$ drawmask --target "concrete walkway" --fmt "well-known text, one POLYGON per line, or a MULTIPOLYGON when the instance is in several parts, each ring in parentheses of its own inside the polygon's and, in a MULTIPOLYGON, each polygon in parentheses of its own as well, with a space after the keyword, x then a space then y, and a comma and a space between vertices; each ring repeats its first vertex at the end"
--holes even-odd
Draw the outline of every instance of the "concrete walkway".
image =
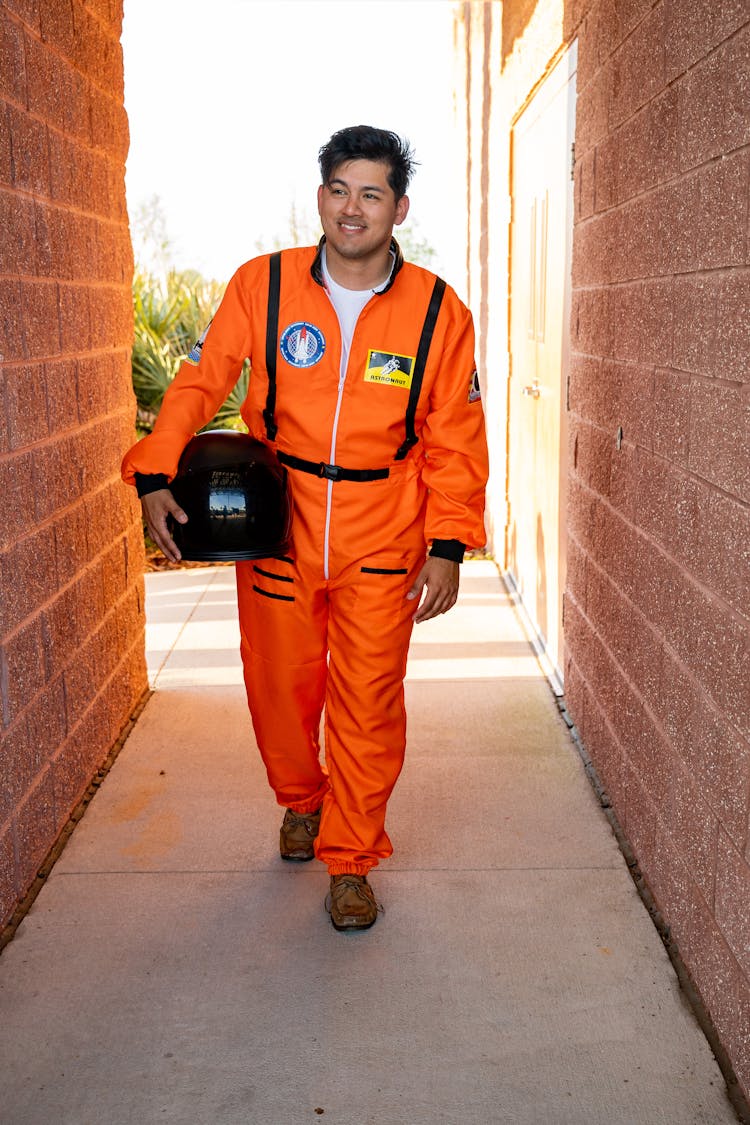
POLYGON ((409 740, 407 763, 390 806, 389 829, 397 851, 371 878, 387 910, 372 930, 355 936, 335 933, 323 908, 328 876, 318 864, 282 864, 276 851, 280 817, 258 760, 241 684, 232 568, 196 569, 148 576, 149 658, 155 693, 13 942, 0 957, 0 1119, 4 1125, 302 1125, 316 1121, 337 1125, 710 1125, 736 1122, 716 1063, 678 988, 677 982, 492 563, 466 563, 459 606, 451 614, 416 628, 408 674, 409 740))

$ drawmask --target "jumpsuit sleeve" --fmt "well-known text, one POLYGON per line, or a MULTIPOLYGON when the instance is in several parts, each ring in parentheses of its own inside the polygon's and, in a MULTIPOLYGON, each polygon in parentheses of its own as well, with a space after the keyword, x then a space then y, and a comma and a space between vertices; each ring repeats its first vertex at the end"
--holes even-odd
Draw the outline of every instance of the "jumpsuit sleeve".
POLYGON ((225 400, 240 376, 244 359, 249 356, 251 335, 249 305, 239 270, 230 281, 224 296, 206 333, 197 363, 190 358, 185 359, 166 393, 152 432, 129 449, 122 462, 121 472, 124 482, 136 485, 136 476, 163 475, 166 483, 175 477, 181 452, 194 434, 208 423, 225 400))
POLYGON ((486 542, 484 522, 484 500, 488 471, 488 456, 484 417, 481 400, 474 391, 476 384, 473 323, 470 312, 454 297, 459 308, 440 359, 440 367, 431 391, 429 409, 422 432, 425 457, 422 478, 428 489, 425 532, 427 542, 456 540, 470 548, 481 548, 486 542))

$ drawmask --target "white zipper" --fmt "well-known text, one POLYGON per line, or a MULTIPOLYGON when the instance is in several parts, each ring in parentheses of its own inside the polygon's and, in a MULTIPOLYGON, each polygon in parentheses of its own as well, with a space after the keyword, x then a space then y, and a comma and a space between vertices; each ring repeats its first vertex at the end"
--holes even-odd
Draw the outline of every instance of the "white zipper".
MULTIPOLYGON (((362 308, 354 324, 349 348, 344 356, 344 343, 342 326, 334 303, 326 289, 326 293, 335 311, 339 328, 341 347, 341 356, 337 400, 332 429, 329 459, 329 464, 335 465, 337 431, 350 353, 359 320, 369 301, 362 308)), ((330 527, 332 508, 332 498, 334 481, 328 480, 327 485, 325 527, 324 532, 324 579, 329 581, 329 557, 330 527)))

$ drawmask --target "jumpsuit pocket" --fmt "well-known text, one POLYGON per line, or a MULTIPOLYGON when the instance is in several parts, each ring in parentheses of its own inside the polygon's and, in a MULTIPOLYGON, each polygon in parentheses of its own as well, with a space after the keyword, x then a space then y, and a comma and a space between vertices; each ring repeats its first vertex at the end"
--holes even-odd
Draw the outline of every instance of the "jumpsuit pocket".
POLYGON ((408 568, 404 567, 397 568, 375 567, 362 566, 360 569, 361 573, 366 574, 391 575, 404 575, 408 574, 408 568))
MULTIPOLYGON (((254 592, 268 598, 281 601, 294 602, 295 598, 291 591, 295 580, 291 575, 278 573, 268 568, 268 562, 265 566, 253 564, 253 573, 258 576, 258 580, 264 580, 263 587, 254 582, 252 588, 254 592)), ((293 560, 284 557, 278 562, 292 563, 293 560)), ((271 565, 278 560, 270 560, 271 565)))

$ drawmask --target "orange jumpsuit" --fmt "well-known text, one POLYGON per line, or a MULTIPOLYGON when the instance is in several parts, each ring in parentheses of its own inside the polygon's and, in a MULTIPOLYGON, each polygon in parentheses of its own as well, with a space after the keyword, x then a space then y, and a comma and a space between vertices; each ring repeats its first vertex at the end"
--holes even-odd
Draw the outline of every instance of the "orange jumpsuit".
MULTIPOLYGON (((293 543, 288 557, 236 564, 243 669, 253 724, 270 783, 280 804, 303 814, 324 806, 315 852, 333 874, 366 873, 393 850, 385 830, 386 803, 403 764, 406 724, 402 685, 416 602, 405 599, 432 542, 434 553, 455 558, 436 543, 480 548, 485 542, 483 511, 487 458, 483 414, 477 391, 472 316, 450 288, 446 288, 434 328, 414 418, 415 443, 404 456, 405 416, 421 334, 436 277, 402 259, 395 242, 396 264, 388 287, 371 298, 357 319, 344 379, 340 379, 341 337, 337 316, 324 285, 318 248, 293 249, 281 253, 278 335, 268 333, 276 360, 275 439, 271 442, 281 456, 327 466, 328 478, 292 465, 289 472, 293 509, 293 543), (337 479, 335 465, 350 470, 385 470, 378 479, 337 479), (319 727, 324 710, 325 760, 320 762, 319 727)), ((208 422, 235 384, 245 357, 251 360, 249 391, 241 413, 252 436, 267 441, 268 378, 266 365, 269 255, 245 263, 234 275, 202 344, 183 365, 166 395, 153 432, 125 454, 122 478, 133 484, 136 473, 174 476, 182 450, 194 433, 208 422)))

